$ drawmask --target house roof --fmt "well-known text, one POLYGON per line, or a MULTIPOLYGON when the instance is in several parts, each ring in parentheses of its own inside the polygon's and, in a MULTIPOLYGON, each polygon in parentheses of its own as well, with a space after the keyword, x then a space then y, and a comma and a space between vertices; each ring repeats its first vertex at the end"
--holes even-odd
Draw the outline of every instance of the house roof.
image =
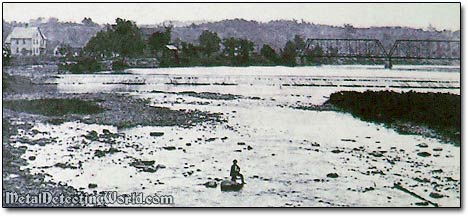
POLYGON ((15 27, 11 33, 10 33, 6 39, 5 43, 10 43, 10 40, 13 38, 25 39, 29 38, 33 38, 36 33, 38 32, 40 36, 44 39, 46 39, 46 38, 43 34, 38 27, 15 27))
POLYGON ((178 48, 176 46, 172 45, 166 45, 166 48, 170 50, 178 50, 178 48))

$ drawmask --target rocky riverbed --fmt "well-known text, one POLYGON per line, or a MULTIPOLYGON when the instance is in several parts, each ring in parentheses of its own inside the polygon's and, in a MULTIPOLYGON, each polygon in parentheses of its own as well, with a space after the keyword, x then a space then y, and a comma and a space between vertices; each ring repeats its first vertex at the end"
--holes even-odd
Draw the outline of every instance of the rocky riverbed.
MULTIPOLYGON (((430 137, 402 134, 384 125, 362 121, 349 114, 335 111, 333 107, 321 105, 333 89, 313 86, 285 86, 280 82, 289 83, 292 79, 303 82, 316 82, 303 74, 292 76, 265 76, 248 71, 245 76, 235 67, 235 76, 211 74, 210 70, 162 69, 154 73, 129 71, 130 75, 96 75, 82 76, 64 75, 42 78, 35 92, 4 92, 4 102, 28 99, 75 99, 94 104, 102 108, 99 112, 83 114, 70 113, 59 116, 27 113, 11 107, 3 110, 4 128, 19 128, 4 138, 3 146, 12 154, 2 157, 15 162, 2 174, 16 180, 4 180, 4 190, 13 188, 17 181, 31 186, 50 185, 50 190, 89 194, 115 190, 122 194, 138 192, 173 196, 175 202, 171 206, 419 206, 460 206, 460 148, 430 137), (233 159, 238 160, 247 183, 240 192, 221 192, 218 184, 229 176, 229 168, 233 159), (179 83, 211 83, 210 85, 178 85, 168 84, 173 77, 178 77, 179 83), (234 85, 216 85, 212 83, 232 83, 234 85), (36 185, 34 178, 42 179, 36 185)), ((352 70, 349 76, 363 76, 358 72, 352 70)), ((415 79, 404 72, 405 80, 415 79)), ((434 80, 445 77, 436 73, 434 80)))

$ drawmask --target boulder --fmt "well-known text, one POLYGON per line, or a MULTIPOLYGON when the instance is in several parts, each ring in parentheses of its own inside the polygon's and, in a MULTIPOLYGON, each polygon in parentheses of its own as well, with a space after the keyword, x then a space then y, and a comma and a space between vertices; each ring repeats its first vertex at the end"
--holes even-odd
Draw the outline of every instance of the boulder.
POLYGON ((164 134, 164 132, 150 132, 150 136, 159 137, 159 136, 163 136, 164 134))
POLYGON ((243 184, 235 182, 236 181, 227 180, 223 180, 220 185, 221 187, 221 191, 238 191, 242 189, 243 185, 243 184))
POLYGON ((428 148, 428 145, 425 143, 421 143, 417 145, 417 147, 424 148, 428 148))
POLYGON ((206 186, 204 187, 211 188, 216 188, 217 186, 217 182, 215 181, 209 181, 204 184, 206 186))
POLYGON ((176 147, 174 146, 166 146, 161 148, 163 148, 163 149, 171 151, 174 150, 176 150, 176 147))
POLYGON ((431 154, 427 152, 421 152, 417 153, 417 155, 423 157, 427 157, 431 156, 431 154))

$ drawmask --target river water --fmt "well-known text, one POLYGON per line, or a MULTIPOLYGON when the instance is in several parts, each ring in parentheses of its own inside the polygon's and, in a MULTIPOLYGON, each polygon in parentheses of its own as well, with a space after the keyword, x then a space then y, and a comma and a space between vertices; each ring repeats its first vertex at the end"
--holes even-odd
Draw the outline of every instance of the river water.
POLYGON ((38 173, 45 173, 50 180, 67 184, 84 191, 116 191, 120 193, 142 192, 146 194, 173 195, 175 206, 414 206, 425 204, 423 200, 393 187, 396 183, 425 199, 441 206, 460 206, 460 147, 415 135, 403 135, 381 125, 362 121, 346 113, 293 109, 297 106, 319 105, 325 102, 331 93, 343 90, 381 90, 460 93, 460 73, 458 68, 401 66, 391 70, 370 66, 329 66, 324 67, 232 67, 145 69, 130 69, 121 74, 61 75, 56 80, 59 91, 69 93, 104 92, 115 92, 150 99, 151 105, 180 109, 193 109, 222 113, 227 122, 209 125, 203 124, 192 128, 170 127, 138 127, 122 129, 107 125, 91 125, 78 122, 67 122, 60 125, 36 124, 33 129, 49 132, 45 134, 20 131, 19 136, 34 140, 46 137, 56 140, 44 146, 37 145, 29 146, 24 158, 35 155, 36 159, 24 167, 38 173), (237 159, 247 183, 240 192, 223 192, 218 188, 207 188, 202 184, 216 178, 223 179, 229 177, 229 169, 233 159, 237 159), (184 91, 221 93, 243 96, 232 100, 209 99, 178 93, 184 91), (136 160, 154 161, 161 168, 154 172, 142 172, 129 164, 136 160), (102 135, 104 129, 120 135, 109 140, 89 140, 84 136, 93 130, 102 135), (93 157, 96 150, 109 148, 110 144, 120 151, 103 157, 93 157), (150 132, 164 132, 163 136, 149 136, 150 132), (57 163, 67 164, 71 167, 56 167, 57 163), (338 174, 337 178, 326 177, 330 173, 338 174), (97 188, 88 189, 90 183, 97 184, 97 188), (430 156, 419 156, 420 152, 428 152, 430 156))

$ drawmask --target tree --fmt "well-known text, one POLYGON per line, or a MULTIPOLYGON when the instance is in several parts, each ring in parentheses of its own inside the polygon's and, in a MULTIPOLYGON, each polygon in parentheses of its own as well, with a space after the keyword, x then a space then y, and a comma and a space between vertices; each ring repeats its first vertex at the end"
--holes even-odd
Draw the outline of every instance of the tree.
POLYGON ((356 32, 356 30, 353 25, 349 24, 344 24, 344 33, 345 38, 352 38, 353 36, 356 32))
POLYGON ((134 22, 125 19, 117 18, 116 23, 110 26, 105 30, 99 32, 92 38, 90 40, 85 47, 85 50, 95 56, 112 56, 116 55, 124 57, 128 57, 141 55, 143 53, 144 45, 145 45, 140 30, 134 22))
POLYGON ((58 53, 59 54, 62 56, 71 57, 72 53, 72 49, 70 45, 68 44, 61 43, 59 46, 58 53))
POLYGON ((83 25, 89 26, 93 26, 98 25, 97 23, 93 22, 93 20, 89 17, 83 17, 85 18, 81 21, 83 25))
POLYGON ((266 44, 264 44, 260 51, 261 55, 272 63, 278 63, 279 57, 275 50, 270 46, 266 44))
POLYGON ((296 48, 296 44, 292 41, 291 40, 286 43, 284 48, 281 51, 281 60, 283 64, 290 66, 295 66, 296 64, 296 58, 298 53, 296 48))
POLYGON ((295 35, 294 39, 293 40, 295 44, 296 48, 296 49, 298 52, 299 53, 303 53, 304 50, 306 45, 304 38, 303 38, 299 35, 295 35))
POLYGON ((236 65, 244 65, 249 63, 250 59, 250 54, 254 49, 254 43, 246 39, 240 39, 231 37, 223 40, 224 52, 224 54, 232 61, 230 62, 236 65))
POLYGON ((221 40, 216 32, 211 32, 207 30, 204 30, 201 35, 200 35, 198 40, 199 40, 200 47, 202 48, 205 54, 209 57, 210 57, 212 53, 218 52, 220 49, 220 44, 221 40))
POLYGON ((170 43, 171 39, 171 34, 172 28, 170 25, 169 27, 165 27, 165 31, 164 32, 158 31, 153 33, 149 38, 147 42, 149 48, 153 54, 156 54, 164 51, 165 50, 165 46, 170 43))
POLYGON ((321 56, 323 56, 324 52, 322 47, 317 45, 311 49, 307 49, 305 52, 305 57, 307 61, 307 62, 312 63, 322 63, 321 56))
POLYGON ((192 62, 195 60, 199 59, 200 48, 191 43, 185 42, 181 42, 181 54, 183 59, 188 62, 192 62))
POLYGON ((11 52, 9 47, 5 46, 4 45, 2 52, 2 63, 3 61, 2 65, 5 66, 9 65, 11 60, 11 52))

